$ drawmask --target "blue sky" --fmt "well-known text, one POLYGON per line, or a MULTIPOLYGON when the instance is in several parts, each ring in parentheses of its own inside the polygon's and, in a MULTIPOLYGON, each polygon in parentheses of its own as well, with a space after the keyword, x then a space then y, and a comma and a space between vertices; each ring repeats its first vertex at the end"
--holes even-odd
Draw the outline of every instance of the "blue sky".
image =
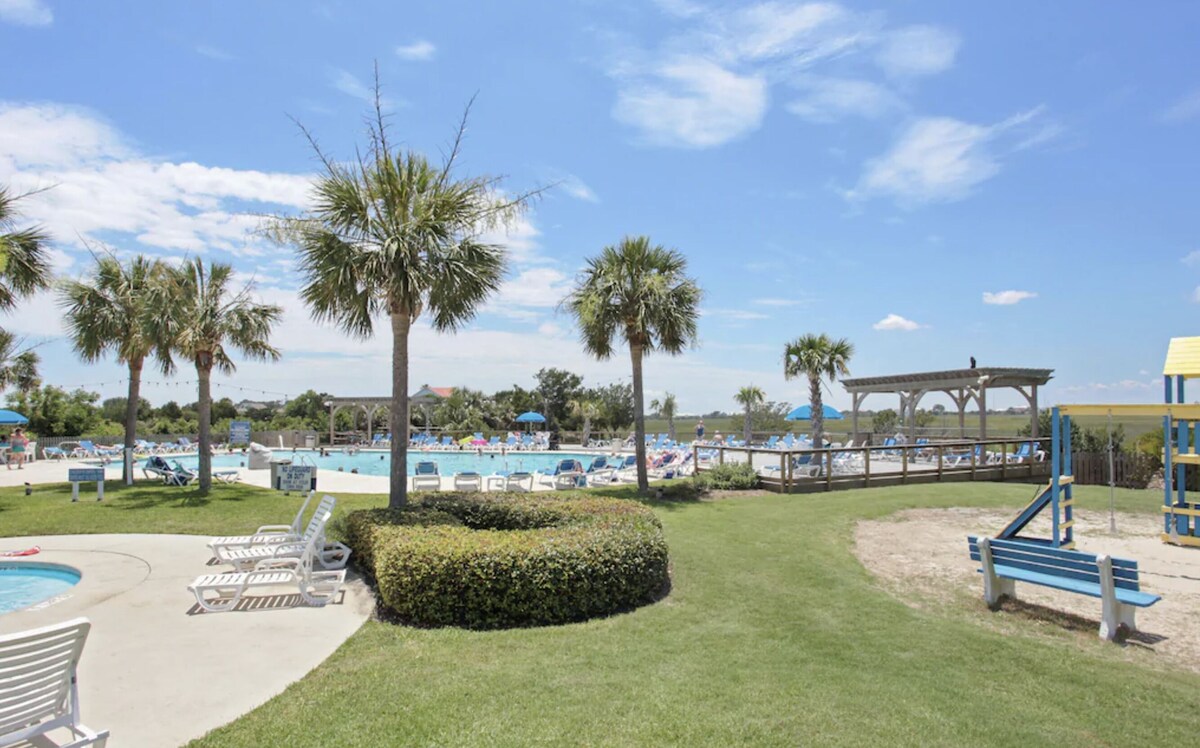
MULTIPOLYGON (((516 382, 528 387, 540 366, 568 367, 595 384, 629 376, 626 358, 594 363, 579 349, 570 320, 554 308, 587 256, 627 234, 644 234, 684 252, 706 293, 700 348, 676 359, 651 357, 646 370, 648 396, 675 391, 685 412, 732 408, 735 389, 753 381, 773 399, 802 402, 805 387, 782 379, 782 344, 799 333, 823 331, 855 342, 854 376, 961 367, 973 354, 982 365, 1045 366, 1058 371, 1044 401, 1155 401, 1168 337, 1195 334, 1200 288, 1200 151, 1195 146, 1200 127, 1200 6, 1190 3, 1129 4, 904 2, 875 4, 631 2, 498 3, 268 2, 233 5, 0 0, 0 49, 5 49, 5 74, 0 77, 0 181, 22 189, 52 187, 25 201, 25 213, 54 233, 54 261, 63 275, 83 272, 88 239, 121 251, 228 261, 288 312, 275 340, 285 354, 281 365, 244 364, 215 391, 239 399, 237 386, 294 394, 310 387, 345 394, 387 393, 389 340, 356 341, 312 324, 295 294, 294 254, 256 237, 254 212, 302 209, 315 160, 289 116, 304 122, 333 156, 349 157, 361 142, 373 64, 378 63, 395 135, 409 147, 437 155, 474 95, 463 171, 506 175, 510 191, 555 184, 503 241, 513 254, 513 277, 472 326, 453 337, 416 330, 411 381, 494 389, 516 382)), ((40 343, 46 381, 121 394, 119 366, 78 364, 63 341, 52 299, 43 295, 0 322, 40 343)), ((152 401, 193 399, 189 385, 150 385, 143 391, 152 401)), ((1019 405, 1019 395, 997 394, 993 405, 1019 405)), ((850 399, 834 386, 831 402, 846 407, 850 399)), ((883 397, 865 407, 895 407, 883 397)))

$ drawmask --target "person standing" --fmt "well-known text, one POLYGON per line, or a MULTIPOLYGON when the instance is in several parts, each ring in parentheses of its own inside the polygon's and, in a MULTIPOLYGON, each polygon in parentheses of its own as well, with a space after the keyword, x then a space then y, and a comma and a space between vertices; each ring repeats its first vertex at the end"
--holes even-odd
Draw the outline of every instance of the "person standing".
POLYGON ((705 429, 704 423, 702 417, 698 422, 696 426, 696 439, 698 442, 702 442, 704 437, 705 429))
POLYGON ((25 460, 25 453, 28 442, 21 428, 17 428, 13 433, 11 441, 11 446, 12 460, 17 465, 17 469, 23 469, 23 465, 25 460))

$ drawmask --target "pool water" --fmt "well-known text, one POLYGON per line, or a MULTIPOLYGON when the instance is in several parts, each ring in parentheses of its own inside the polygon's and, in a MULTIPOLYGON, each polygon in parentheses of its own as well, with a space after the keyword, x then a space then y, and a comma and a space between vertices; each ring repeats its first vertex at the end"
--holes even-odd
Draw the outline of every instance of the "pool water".
POLYGON ((32 562, 8 562, 0 561, 0 614, 19 610, 59 595, 71 588, 80 581, 81 576, 78 571, 69 567, 55 564, 32 562))
MULTIPOLYGON (((435 461, 441 475, 449 476, 461 472, 476 472, 484 475, 513 472, 551 472, 563 459, 578 459, 587 469, 597 455, 567 452, 518 452, 505 454, 489 453, 478 454, 473 451, 409 451, 406 472, 414 476, 417 462, 435 461)), ((324 458, 316 450, 293 450, 277 449, 273 451, 273 459, 290 459, 297 464, 316 464, 319 469, 350 472, 356 469, 359 474, 385 476, 390 475, 390 453, 378 450, 358 452, 350 455, 339 450, 330 452, 324 458)), ((247 455, 237 454, 216 454, 212 457, 214 470, 246 466, 247 455)), ((180 464, 193 469, 198 465, 198 456, 178 457, 180 464)), ((168 461, 175 459, 167 456, 168 461)))

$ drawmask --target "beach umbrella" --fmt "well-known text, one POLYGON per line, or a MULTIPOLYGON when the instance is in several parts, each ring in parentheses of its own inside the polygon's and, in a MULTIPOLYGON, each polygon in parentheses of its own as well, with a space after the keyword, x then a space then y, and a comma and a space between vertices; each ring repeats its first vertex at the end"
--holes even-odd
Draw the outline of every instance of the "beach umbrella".
POLYGON ((545 417, 541 414, 533 411, 529 411, 519 415, 515 420, 519 423, 529 424, 527 430, 531 430, 533 423, 545 423, 546 421, 545 417))
MULTIPOLYGON (((811 420, 812 414, 812 410, 810 405, 805 405, 797 408, 792 411, 786 416, 786 420, 811 420)), ((840 411, 828 405, 822 405, 823 418, 826 420, 839 420, 844 418, 840 411)))
POLYGON ((24 425, 28 424, 28 418, 12 410, 0 409, 0 425, 10 426, 13 425, 24 425))

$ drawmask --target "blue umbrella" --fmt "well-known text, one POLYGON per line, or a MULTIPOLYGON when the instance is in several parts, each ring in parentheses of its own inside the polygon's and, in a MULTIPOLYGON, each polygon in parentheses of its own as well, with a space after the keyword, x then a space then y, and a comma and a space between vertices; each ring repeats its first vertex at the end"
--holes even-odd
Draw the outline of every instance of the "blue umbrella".
POLYGON ((24 425, 28 423, 28 419, 24 416, 14 411, 10 410, 0 409, 0 425, 24 425))
MULTIPOLYGON (((812 414, 812 410, 810 405, 805 405, 797 408, 792 411, 786 416, 786 420, 811 420, 812 414)), ((839 420, 844 418, 840 411, 828 405, 822 405, 822 412, 824 420, 839 420)))
POLYGON ((546 420, 544 416, 539 413, 530 411, 531 412, 526 412, 518 416, 515 420, 520 423, 544 423, 546 420))

